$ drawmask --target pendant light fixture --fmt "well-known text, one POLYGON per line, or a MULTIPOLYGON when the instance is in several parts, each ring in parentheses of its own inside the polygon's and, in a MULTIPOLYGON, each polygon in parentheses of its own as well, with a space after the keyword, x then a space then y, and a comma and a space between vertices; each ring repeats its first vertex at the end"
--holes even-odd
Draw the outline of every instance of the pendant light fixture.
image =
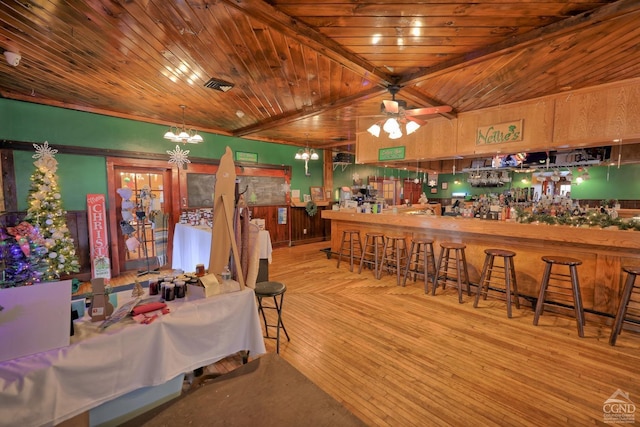
POLYGON ((186 129, 185 122, 185 110, 187 106, 183 105, 178 106, 182 109, 182 127, 178 128, 177 126, 170 127, 168 131, 164 134, 164 138, 169 140, 173 142, 182 142, 183 144, 190 143, 199 143, 203 142, 203 138, 199 135, 195 129, 186 129))
POLYGON ((319 160, 319 155, 313 148, 309 148, 308 143, 308 133, 307 136, 307 147, 298 150, 294 157, 295 160, 304 160, 305 164, 305 175, 310 176, 308 169, 308 160, 319 160))

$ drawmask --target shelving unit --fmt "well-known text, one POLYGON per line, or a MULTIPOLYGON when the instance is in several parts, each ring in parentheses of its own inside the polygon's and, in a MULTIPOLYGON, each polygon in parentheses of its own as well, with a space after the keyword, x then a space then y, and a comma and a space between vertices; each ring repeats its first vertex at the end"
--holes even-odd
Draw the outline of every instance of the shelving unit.
POLYGON ((351 165, 353 163, 343 162, 333 162, 333 168, 334 172, 335 170, 339 165, 341 167, 341 171, 343 171, 345 170, 347 166, 351 165))

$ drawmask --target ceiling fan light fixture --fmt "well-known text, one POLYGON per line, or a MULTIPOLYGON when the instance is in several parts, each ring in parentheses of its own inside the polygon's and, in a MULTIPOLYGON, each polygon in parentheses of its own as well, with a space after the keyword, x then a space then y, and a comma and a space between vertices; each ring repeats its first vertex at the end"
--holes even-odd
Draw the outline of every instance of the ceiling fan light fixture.
POLYGON ((380 125, 377 123, 375 123, 366 130, 371 134, 371 135, 375 137, 379 137, 381 129, 380 125))
POLYGON ((399 128, 398 128, 389 133, 389 139, 398 139, 402 137, 403 135, 399 128))
POLYGON ((420 125, 416 122, 411 120, 407 122, 406 127, 406 131, 407 135, 414 133, 416 130, 420 128, 420 125))
POLYGON ((386 120, 383 126, 383 130, 386 132, 391 134, 391 133, 395 131, 399 131, 400 126, 399 125, 398 121, 394 118, 393 117, 386 120))

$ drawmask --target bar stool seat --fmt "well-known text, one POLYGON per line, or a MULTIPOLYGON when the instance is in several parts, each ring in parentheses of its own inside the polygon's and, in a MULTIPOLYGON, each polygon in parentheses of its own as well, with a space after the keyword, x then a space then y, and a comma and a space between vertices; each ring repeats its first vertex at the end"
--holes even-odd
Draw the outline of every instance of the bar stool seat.
POLYGON ((284 331, 287 341, 291 341, 282 320, 282 314, 283 300, 286 289, 286 285, 280 282, 267 281, 256 283, 254 291, 258 301, 258 310, 262 317, 265 327, 265 338, 276 339, 276 351, 279 355, 280 343, 280 328, 284 331), (277 322, 273 324, 268 323, 265 310, 275 310, 277 314, 277 322), (273 305, 265 305, 263 302, 263 298, 273 298, 273 305), (276 328, 276 337, 269 336, 269 328, 276 328))
POLYGON ((517 253, 512 251, 501 249, 485 249, 486 256, 477 291, 474 302, 474 308, 477 308, 481 294, 485 301, 488 297, 489 285, 498 286, 500 290, 505 292, 508 319, 512 317, 512 299, 518 309, 520 309, 514 263, 513 259, 517 253), (497 265, 493 265, 496 257, 503 257, 503 266, 497 265), (503 279, 501 282, 491 280, 495 272, 498 276, 493 278, 503 279))
POLYGON ((353 271, 354 263, 354 259, 360 259, 362 252, 362 247, 360 235, 360 230, 343 230, 338 257, 337 268, 339 268, 342 257, 345 256, 349 258, 350 262, 350 271, 353 271), (356 248, 358 251, 356 254, 356 248))
POLYGON ((467 290, 467 295, 471 297, 469 278, 465 253, 466 244, 445 241, 440 243, 441 248, 439 257, 437 270, 432 291, 432 295, 436 295, 436 289, 441 282, 444 290, 448 284, 455 283, 458 290, 459 303, 463 303, 462 296, 462 287, 465 283, 467 290), (453 256, 450 255, 453 250, 453 256))
POLYGON ((584 338, 584 313, 578 277, 577 266, 581 265, 582 261, 578 259, 560 256, 543 256, 542 259, 546 264, 545 269, 541 283, 539 297, 537 301, 533 322, 537 326, 540 315, 542 315, 547 299, 557 302, 573 304, 579 336, 584 338), (553 271, 553 266, 566 266, 569 270, 569 274, 553 271), (570 283, 570 288, 565 284, 570 283))
POLYGON ((360 262, 358 273, 361 273, 363 266, 369 266, 372 270, 375 278, 380 280, 380 274, 379 269, 381 264, 382 252, 384 245, 384 235, 381 233, 366 233, 365 238, 364 245, 360 262))
POLYGON ((395 270, 397 285, 401 285, 401 278, 404 271, 404 265, 406 265, 408 259, 407 246, 405 236, 389 236, 385 236, 385 241, 380 268, 380 276, 383 270, 386 266, 388 273, 395 270))
POLYGON ((622 327, 628 313, 629 308, 633 309, 634 318, 640 319, 640 295, 636 295, 636 299, 632 298, 634 291, 636 277, 640 274, 640 266, 631 266, 627 267, 622 267, 622 270, 628 274, 623 289, 615 320, 611 332, 609 343, 610 345, 614 346, 618 336, 622 332, 622 327))
POLYGON ((415 283, 418 275, 423 275, 424 279, 424 289, 426 294, 428 291, 428 286, 429 276, 435 279, 436 271, 435 256, 433 246, 434 240, 427 238, 414 238, 413 237, 408 255, 408 262, 404 273, 403 286, 406 285, 407 278, 411 272, 415 283))

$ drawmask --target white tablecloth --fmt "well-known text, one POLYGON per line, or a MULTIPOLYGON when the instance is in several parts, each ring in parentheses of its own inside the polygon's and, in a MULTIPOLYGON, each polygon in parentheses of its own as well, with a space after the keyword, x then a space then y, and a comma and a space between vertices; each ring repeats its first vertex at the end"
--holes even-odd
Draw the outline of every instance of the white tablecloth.
MULTIPOLYGON (((190 272, 195 271, 196 264, 204 264, 205 268, 208 268, 211 246, 211 228, 204 226, 192 226, 184 224, 176 224, 173 238, 172 269, 181 269, 186 272, 190 272)), ((272 248, 269 231, 265 230, 260 230, 258 239, 260 259, 267 259, 271 264, 272 256, 272 248)))
POLYGON ((246 288, 244 290, 191 301, 185 299, 168 302, 171 312, 148 325, 136 324, 129 317, 99 333, 99 322, 76 321, 76 335, 72 337, 70 346, 0 363, 0 426, 30 426, 53 425, 139 388, 163 384, 181 374, 209 364, 242 350, 249 350, 252 357, 266 352, 257 312, 253 290, 246 288))

